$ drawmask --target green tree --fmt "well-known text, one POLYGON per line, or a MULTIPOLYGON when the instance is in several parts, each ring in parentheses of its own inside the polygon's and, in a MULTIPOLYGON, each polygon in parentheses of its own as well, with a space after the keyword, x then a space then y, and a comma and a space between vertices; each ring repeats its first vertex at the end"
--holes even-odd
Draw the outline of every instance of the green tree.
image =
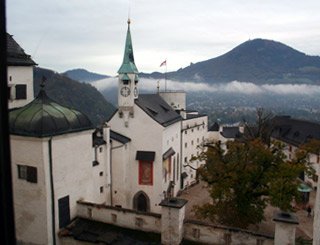
POLYGON ((200 158, 207 163, 199 169, 199 175, 201 179, 207 183, 212 202, 204 205, 195 207, 196 214, 201 217, 208 218, 222 224, 245 228, 249 225, 258 223, 264 219, 264 209, 268 203, 279 208, 284 211, 288 211, 292 210, 291 204, 294 198, 298 197, 298 193, 297 188, 299 184, 298 176, 300 172, 305 170, 305 158, 297 159, 290 161, 286 161, 280 143, 274 143, 269 146, 260 138, 238 142, 227 142, 228 151, 224 152, 220 143, 207 145, 206 151, 201 154, 200 158))

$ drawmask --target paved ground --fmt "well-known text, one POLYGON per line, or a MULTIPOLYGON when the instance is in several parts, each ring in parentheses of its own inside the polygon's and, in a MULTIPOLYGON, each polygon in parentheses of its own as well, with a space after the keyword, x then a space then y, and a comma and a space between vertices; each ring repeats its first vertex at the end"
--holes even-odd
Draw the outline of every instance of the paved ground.
MULTIPOLYGON (((184 190, 180 197, 188 200, 186 208, 186 219, 198 219, 192 210, 193 205, 199 205, 210 202, 210 198, 208 193, 202 182, 186 190, 184 190)), ((297 210, 295 214, 298 216, 299 221, 299 225, 296 231, 296 237, 302 236, 307 239, 312 239, 313 229, 313 217, 307 217, 307 211, 301 207, 296 207, 297 210)), ((249 230, 260 232, 265 234, 274 235, 274 228, 275 226, 272 220, 274 211, 278 210, 274 207, 268 206, 265 210, 265 214, 266 220, 259 224, 254 226, 253 225, 249 227, 249 230)), ((310 194, 310 202, 311 207, 313 207, 315 196, 315 191, 310 194)))

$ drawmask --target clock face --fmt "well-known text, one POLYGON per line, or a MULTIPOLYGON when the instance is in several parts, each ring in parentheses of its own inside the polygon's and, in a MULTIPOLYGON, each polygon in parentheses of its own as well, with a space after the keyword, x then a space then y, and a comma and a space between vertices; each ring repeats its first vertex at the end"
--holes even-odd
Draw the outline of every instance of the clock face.
POLYGON ((121 88, 120 92, 122 96, 126 97, 130 95, 130 91, 131 92, 129 87, 124 87, 122 88, 121 88))
POLYGON ((138 91, 136 87, 134 89, 134 96, 136 97, 138 95, 138 91))

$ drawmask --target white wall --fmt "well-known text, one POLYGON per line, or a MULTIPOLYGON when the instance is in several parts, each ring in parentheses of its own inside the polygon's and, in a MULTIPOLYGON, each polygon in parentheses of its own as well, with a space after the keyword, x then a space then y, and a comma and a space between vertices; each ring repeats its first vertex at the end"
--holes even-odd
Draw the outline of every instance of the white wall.
POLYGON ((161 174, 162 178, 162 191, 166 191, 168 187, 170 181, 174 181, 175 184, 174 189, 174 194, 175 196, 180 189, 181 167, 181 147, 180 149, 181 141, 181 123, 177 122, 173 124, 164 128, 163 129, 162 145, 161 164, 163 166, 162 156, 165 152, 171 148, 175 151, 175 154, 171 156, 171 175, 170 180, 168 176, 167 181, 163 177, 163 173, 164 169, 163 168, 159 170, 161 174))
POLYGON ((13 97, 13 99, 9 100, 9 108, 12 108, 21 107, 27 104, 33 100, 34 99, 33 82, 33 66, 8 66, 7 70, 8 82, 8 86, 12 86, 11 93, 13 97), (17 84, 26 84, 27 86, 27 99, 22 99, 18 100, 14 99, 15 97, 15 90, 14 86, 17 84))
POLYGON ((185 110, 186 108, 186 92, 182 91, 168 91, 166 92, 160 92, 159 94, 173 109, 177 110, 185 110))
POLYGON ((207 128, 208 120, 207 116, 202 116, 204 117, 199 117, 191 119, 187 119, 182 121, 182 151, 182 166, 189 165, 193 168, 187 166, 183 168, 182 172, 186 172, 188 175, 188 177, 184 179, 184 186, 188 186, 192 184, 196 181, 196 170, 192 169, 194 168, 196 169, 205 163, 197 160, 195 161, 189 161, 193 156, 197 156, 201 153, 201 149, 197 147, 207 140, 208 134, 207 128))
POLYGON ((45 148, 46 142, 41 139, 15 136, 11 136, 11 152, 12 174, 14 201, 15 220, 16 228, 16 237, 18 241, 29 242, 35 244, 48 244, 52 240, 51 231, 51 209, 47 202, 50 197, 50 192, 48 192, 48 174, 47 169, 43 166, 48 166, 49 164, 45 156, 43 151, 45 148), (37 183, 30 183, 23 179, 18 179, 18 164, 30 166, 37 168, 37 183))
POLYGON ((95 159, 94 154, 94 149, 92 146, 92 134, 93 130, 88 130, 86 131, 58 136, 54 137, 52 141, 52 157, 55 197, 56 201, 55 206, 57 211, 56 214, 56 227, 59 227, 58 210, 58 200, 61 198, 69 195, 70 205, 70 215, 72 220, 76 215, 76 202, 79 200, 84 200, 97 203, 105 203, 108 196, 107 180, 106 176, 107 172, 106 162, 100 160, 104 159, 103 155, 109 155, 106 149, 106 145, 99 146, 102 150, 101 154, 98 149, 98 155, 99 165, 93 167, 92 163, 95 159), (103 192, 100 194, 100 187, 103 187, 103 192), (104 172, 102 176, 99 175, 100 172, 104 172))
POLYGON ((133 196, 139 191, 144 191, 148 196, 150 200, 150 212, 160 212, 160 206, 158 206, 162 198, 162 147, 163 127, 147 115, 142 109, 135 105, 134 108, 134 118, 129 118, 128 127, 125 128, 124 119, 119 117, 117 112, 108 123, 111 127, 111 129, 133 140, 128 145, 128 150, 126 151, 118 150, 112 151, 112 172, 120 174, 116 176, 113 174, 113 187, 114 205, 120 205, 125 208, 133 209, 133 196), (135 159, 137 151, 155 151, 155 160, 153 164, 153 185, 139 185, 139 162, 135 159), (114 191, 120 192, 120 189, 123 194, 120 200, 120 194, 118 201, 114 191), (118 151, 123 152, 123 156, 115 157, 118 151), (116 181, 115 178, 122 178, 124 182, 116 181), (125 201, 124 203, 118 204, 119 200, 125 201))
MULTIPOLYGON (((17 239, 26 242, 32 242, 36 244, 51 244, 52 240, 52 220, 50 171, 49 152, 49 142, 50 138, 42 138, 42 139, 27 137, 11 136, 12 163, 14 190, 14 199, 16 216, 17 232, 17 239), (18 179, 17 172, 17 164, 32 166, 37 167, 38 184, 30 183, 25 180, 18 179)), ((92 136, 93 130, 87 130, 85 131, 57 136, 51 138, 52 146, 53 187, 54 189, 55 220, 56 238, 59 230, 59 213, 58 200, 63 197, 69 196, 70 219, 75 218, 77 214, 76 205, 77 201, 84 200, 100 204, 108 202, 110 196, 108 183, 110 182, 108 170, 109 168, 109 139, 105 139, 108 144, 100 146, 103 152, 98 151, 98 157, 99 165, 93 166, 92 162, 95 160, 94 149, 92 146, 92 136), (100 187, 103 187, 103 192, 100 194, 100 187)), ((108 128, 104 134, 108 137, 108 128)))

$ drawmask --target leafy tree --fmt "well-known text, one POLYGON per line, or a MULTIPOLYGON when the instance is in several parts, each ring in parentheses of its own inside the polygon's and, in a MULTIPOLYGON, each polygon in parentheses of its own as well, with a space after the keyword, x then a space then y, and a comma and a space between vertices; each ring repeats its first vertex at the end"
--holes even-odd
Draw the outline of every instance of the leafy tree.
POLYGON ((262 109, 257 109, 257 120, 255 125, 249 125, 245 122, 245 132, 242 138, 237 141, 227 143, 227 152, 223 150, 220 143, 210 144, 206 145, 206 151, 201 154, 200 158, 207 163, 199 169, 199 177, 206 182, 213 202, 194 208, 198 216, 210 219, 226 225, 230 225, 245 228, 249 225, 258 223, 264 219, 264 209, 269 204, 279 208, 284 211, 292 211, 291 203, 295 199, 299 199, 298 186, 301 182, 297 179, 303 170, 310 175, 312 174, 308 165, 308 152, 320 152, 320 143, 311 141, 307 144, 301 147, 295 154, 295 158, 288 161, 283 153, 283 145, 279 142, 270 142, 270 138, 272 131, 272 114, 262 109))
POLYGON ((264 219, 264 209, 268 203, 279 208, 284 211, 288 211, 292 210, 291 204, 294 198, 299 197, 297 189, 299 183, 298 176, 305 168, 305 163, 303 159, 297 159, 293 161, 286 161, 282 149, 282 145, 278 143, 273 144, 269 147, 260 139, 248 140, 250 141, 240 142, 236 141, 227 143, 228 150, 224 152, 219 143, 208 145, 206 151, 199 157, 206 161, 205 165, 199 169, 199 175, 207 184, 210 195, 212 199, 212 203, 207 204, 195 207, 196 214, 201 217, 208 218, 223 224, 245 228, 249 225, 258 223, 264 219))

